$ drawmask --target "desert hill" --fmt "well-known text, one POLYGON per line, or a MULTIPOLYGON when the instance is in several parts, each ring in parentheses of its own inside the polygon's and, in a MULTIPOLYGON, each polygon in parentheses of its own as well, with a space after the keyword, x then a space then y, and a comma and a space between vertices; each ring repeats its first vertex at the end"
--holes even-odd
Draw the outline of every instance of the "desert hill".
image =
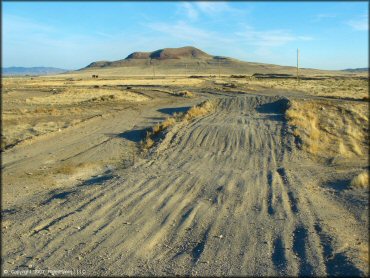
POLYGON ((208 59, 212 58, 212 56, 194 47, 188 46, 187 47, 175 48, 167 48, 158 50, 151 52, 135 52, 129 55, 128 55, 126 59, 157 59, 161 60, 170 59, 180 59, 187 58, 208 59))
POLYGON ((190 60, 187 62, 198 62, 207 60, 211 60, 219 58, 218 56, 214 56, 210 55, 199 49, 189 46, 178 48, 166 48, 157 50, 150 52, 134 52, 130 54, 124 59, 116 61, 98 61, 90 64, 85 68, 96 68, 113 67, 130 66, 144 64, 153 64, 155 59, 156 63, 157 62, 165 64, 180 63, 185 60, 190 60))
MULTIPOLYGON (((284 66, 243 61, 227 57, 211 55, 201 50, 191 46, 176 48, 165 48, 150 52, 134 52, 130 54, 124 59, 113 61, 95 61, 79 71, 87 73, 94 73, 120 75, 181 75, 222 74, 242 74, 246 75, 261 74, 287 74, 292 76, 296 74, 296 67, 292 66, 284 66)), ((337 71, 331 71, 303 68, 299 70, 302 75, 341 75, 350 74, 349 72, 337 71)))

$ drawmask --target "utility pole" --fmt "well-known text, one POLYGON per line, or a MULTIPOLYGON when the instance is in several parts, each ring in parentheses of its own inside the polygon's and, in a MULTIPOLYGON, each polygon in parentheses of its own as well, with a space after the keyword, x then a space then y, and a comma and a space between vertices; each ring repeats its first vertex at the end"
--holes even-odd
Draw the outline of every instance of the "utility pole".
POLYGON ((153 62, 152 66, 153 72, 153 79, 155 76, 155 66, 153 62))
POLYGON ((135 149, 135 145, 133 141, 131 147, 132 145, 132 164, 134 167, 135 163, 135 154, 136 150, 135 149))
POLYGON ((220 59, 218 59, 218 73, 220 79, 220 59))
POLYGON ((297 48, 297 81, 299 81, 299 48, 297 48))
POLYGON ((185 65, 185 76, 186 76, 188 72, 187 71, 187 62, 185 65))

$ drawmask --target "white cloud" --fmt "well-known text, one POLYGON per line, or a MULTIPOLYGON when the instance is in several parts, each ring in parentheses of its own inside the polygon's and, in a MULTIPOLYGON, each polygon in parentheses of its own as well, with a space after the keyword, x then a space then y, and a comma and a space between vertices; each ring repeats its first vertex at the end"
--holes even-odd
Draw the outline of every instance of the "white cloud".
POLYGON ((368 31, 369 29, 369 22, 368 15, 362 15, 357 19, 351 20, 346 23, 353 29, 357 31, 368 31))
POLYGON ((177 13, 184 16, 188 19, 192 21, 197 20, 201 15, 206 16, 213 17, 218 16, 223 13, 231 13, 235 16, 244 14, 250 11, 246 9, 242 10, 235 9, 230 6, 227 2, 207 2, 197 1, 195 2, 183 2, 179 4, 177 13))
MULTIPOLYGON (((182 21, 172 23, 162 22, 150 23, 145 26, 157 33, 151 34, 158 39, 155 41, 160 41, 167 40, 172 45, 177 44, 178 46, 191 45, 202 49, 209 53, 217 55, 222 54, 231 57, 237 57, 248 60, 257 60, 266 62, 277 58, 276 52, 281 50, 274 50, 289 43, 295 43, 311 41, 313 37, 302 34, 298 35, 292 33, 288 30, 259 30, 249 26, 236 27, 236 31, 231 31, 227 33, 220 33, 216 31, 210 31, 197 25, 182 21)), ((160 46, 164 48, 169 46, 160 46)))
POLYGON ((211 33, 199 28, 195 27, 192 26, 182 21, 179 21, 173 24, 172 24, 160 22, 154 23, 149 23, 147 26, 152 29, 159 32, 164 33, 171 36, 176 38, 194 41, 208 39, 212 38, 211 37, 211 33))
POLYGON ((323 13, 321 14, 314 15, 313 21, 316 22, 328 19, 335 18, 338 16, 336 14, 324 13, 323 13))
POLYGON ((276 47, 284 45, 290 42, 297 41, 306 41, 313 40, 313 38, 309 36, 297 36, 292 34, 286 30, 276 30, 258 31, 251 27, 246 27, 245 30, 236 32, 235 35, 238 36, 243 43, 250 45, 265 47, 276 47))
POLYGON ((217 14, 228 11, 230 11, 233 9, 225 2, 196 2, 195 5, 201 12, 211 15, 217 14))
POLYGON ((22 17, 9 14, 5 14, 4 13, 3 18, 4 33, 13 33, 22 32, 45 33, 54 31, 54 28, 49 25, 39 23, 27 18, 22 17))

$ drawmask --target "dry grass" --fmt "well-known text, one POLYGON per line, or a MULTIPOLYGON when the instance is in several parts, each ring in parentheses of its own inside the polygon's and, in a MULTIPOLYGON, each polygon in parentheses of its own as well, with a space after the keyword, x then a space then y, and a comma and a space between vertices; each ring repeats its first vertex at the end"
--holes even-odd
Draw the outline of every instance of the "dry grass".
POLYGON ((155 143, 155 138, 163 132, 168 128, 172 126, 179 120, 180 114, 177 114, 172 117, 165 118, 167 119, 161 123, 157 123, 154 127, 152 127, 151 131, 147 131, 145 140, 141 143, 143 148, 146 149, 150 149, 155 143))
POLYGON ((286 116, 288 120, 289 124, 295 127, 293 134, 296 136, 301 138, 304 142, 304 146, 307 151, 311 153, 317 153, 318 149, 318 141, 320 136, 320 132, 318 128, 318 120, 317 115, 312 112, 312 105, 306 105, 303 111, 303 107, 297 108, 298 104, 294 102, 293 103, 290 108, 286 112, 286 116))
POLYGON ((16 108, 12 104, 5 100, 6 107, 3 112, 2 117, 3 126, 1 147, 3 149, 25 140, 41 135, 57 131, 64 128, 75 125, 92 117, 98 113, 92 109, 82 109, 78 107, 63 107, 57 106, 51 107, 47 105, 38 105, 35 107, 24 103, 23 106, 16 108))
POLYGON ((134 102, 139 102, 148 100, 148 98, 142 95, 128 91, 126 91, 115 89, 86 88, 78 88, 73 87, 64 89, 62 93, 58 94, 51 94, 48 96, 34 97, 26 99, 26 103, 41 105, 43 104, 64 105, 78 104, 83 102, 90 101, 97 101, 120 100, 134 102))
POLYGON ((151 137, 153 136, 148 132, 147 132, 145 140, 142 143, 142 147, 147 150, 148 149, 150 149, 155 143, 155 142, 151 137))
MULTIPOLYGON (((118 68, 116 72, 115 69, 102 69, 99 75, 99 79, 92 79, 91 76, 94 72, 75 73, 67 75, 67 74, 56 76, 39 77, 32 80, 26 77, 11 78, 7 77, 3 78, 3 87, 7 90, 17 88, 34 88, 34 89, 47 87, 49 90, 53 88, 69 87, 73 86, 78 87, 104 86, 131 85, 150 85, 159 86, 170 85, 183 86, 187 85, 196 86, 204 82, 203 80, 197 79, 190 79, 185 76, 164 76, 152 78, 151 74, 148 76, 126 76, 122 79, 122 74, 118 68), (74 78, 71 82, 70 78, 74 78)), ((127 70, 131 70, 128 67, 127 70)))
POLYGON ((200 104, 192 107, 185 113, 176 113, 171 117, 167 118, 166 120, 161 123, 156 124, 152 129, 152 130, 147 132, 146 137, 144 141, 142 141, 141 145, 143 149, 147 150, 154 146, 156 137, 157 137, 166 130, 170 127, 174 126, 177 123, 181 122, 186 124, 190 122, 195 118, 203 116, 212 112, 215 108, 213 102, 209 101, 205 101, 200 104))
POLYGON ((351 186, 356 187, 366 188, 369 187, 369 175, 367 171, 361 173, 352 179, 351 184, 351 186))
POLYGON ((177 96, 191 98, 195 96, 195 93, 185 90, 183 91, 181 91, 172 93, 172 94, 177 96))
POLYGON ((77 170, 75 166, 76 165, 64 165, 62 166, 57 169, 56 169, 55 173, 60 174, 69 175, 73 174, 78 171, 77 170))
POLYGON ((76 163, 66 164, 62 165, 54 171, 56 174, 71 175, 75 174, 81 170, 93 167, 94 165, 94 164, 86 162, 82 163, 74 164, 76 163))
POLYGON ((331 78, 320 80, 301 80, 298 82, 294 79, 271 79, 267 78, 259 79, 238 79, 232 80, 241 86, 254 90, 263 89, 278 89, 300 91, 310 95, 342 98, 361 99, 367 101, 369 93, 368 84, 369 86, 368 80, 364 79, 345 77, 347 78, 331 78))
POLYGON ((206 115, 215 110, 215 107, 213 102, 209 101, 205 101, 205 102, 193 107, 184 115, 183 120, 186 121, 190 121, 197 117, 203 116, 206 115))
MULTIPOLYGON (((54 116, 56 115, 60 115, 61 111, 57 110, 59 109, 53 108, 49 108, 39 107, 32 111, 29 111, 31 113, 42 114, 46 114, 54 116)), ((22 111, 23 113, 27 113, 28 111, 22 111)))
POLYGON ((157 123, 152 129, 151 135, 152 133, 154 136, 160 133, 169 127, 174 125, 176 123, 177 119, 178 118, 172 117, 167 117, 166 120, 161 123, 157 123))
POLYGON ((1 149, 10 148, 23 141, 63 129, 100 115, 107 114, 122 108, 122 104, 128 104, 149 100, 145 95, 136 93, 116 86, 103 86, 111 82, 119 84, 121 80, 99 80, 99 82, 92 80, 90 75, 89 79, 76 79, 71 80, 62 76, 54 77, 40 77, 32 79, 28 77, 6 77, 2 79, 4 90, 10 92, 2 96, 3 105, 2 118, 3 128, 1 142, 1 149))
POLYGON ((285 112, 289 125, 293 126, 293 135, 297 137, 302 141, 304 150, 316 156, 326 158, 339 157, 358 157, 363 156, 367 153, 368 145, 368 128, 367 105, 362 103, 335 103, 327 101, 301 100, 297 101, 291 101, 289 109, 285 112))

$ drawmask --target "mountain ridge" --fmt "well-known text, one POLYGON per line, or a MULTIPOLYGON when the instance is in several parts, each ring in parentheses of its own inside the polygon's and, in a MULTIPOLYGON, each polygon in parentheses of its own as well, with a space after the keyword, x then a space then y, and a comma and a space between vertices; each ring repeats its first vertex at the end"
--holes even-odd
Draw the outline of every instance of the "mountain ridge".
POLYGON ((366 69, 366 67, 364 68, 350 68, 342 70, 342 71, 355 73, 358 72, 368 72, 369 70, 368 66, 366 69))
POLYGON ((21 75, 19 76, 26 75, 41 75, 56 74, 66 72, 70 70, 52 67, 3 67, 2 70, 2 75, 21 75))

